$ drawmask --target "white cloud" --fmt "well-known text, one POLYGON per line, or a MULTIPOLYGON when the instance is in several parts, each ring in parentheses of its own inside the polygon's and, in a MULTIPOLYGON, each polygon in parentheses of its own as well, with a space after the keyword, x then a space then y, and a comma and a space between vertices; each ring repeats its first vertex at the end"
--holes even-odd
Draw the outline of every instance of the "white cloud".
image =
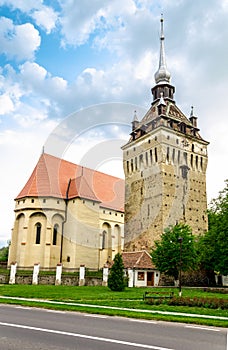
POLYGON ((14 57, 20 60, 29 59, 33 59, 35 51, 39 48, 41 40, 38 32, 31 23, 27 23, 20 25, 14 25, 12 20, 1 16, 0 21, 0 40, 1 44, 0 51, 10 58, 14 57))
POLYGON ((0 230, 0 244, 7 241, 11 236, 11 228, 13 227, 14 219, 14 199, 21 190, 31 174, 32 171, 35 166, 42 151, 42 147, 46 140, 46 139, 53 129, 57 124, 57 122, 48 120, 42 121, 38 120, 26 130, 22 128, 15 130, 8 129, 4 131, 0 131, 0 145, 1 149, 0 156, 1 167, 6 170, 0 173, 1 194, 2 200, 0 202, 0 209, 4 220, 2 220, 0 230))
POLYGON ((34 7, 35 6, 37 7, 42 6, 43 0, 36 0, 36 1, 34 6, 34 0, 25 0, 27 1, 21 0, 0 0, 0 5, 6 5, 14 9, 20 9, 22 12, 29 13, 34 7))
POLYGON ((36 25, 41 27, 42 29, 46 30, 47 34, 51 34, 50 33, 56 26, 56 25, 58 18, 58 14, 52 7, 44 5, 42 0, 35 0, 37 1, 31 0, 0 0, 0 5, 6 5, 14 9, 14 10, 18 9, 29 16, 35 20, 36 25))
POLYGON ((49 7, 44 7, 44 5, 41 9, 37 10, 36 10, 32 13, 32 17, 36 22, 37 25, 45 29, 48 35, 54 28, 55 28, 58 17, 57 13, 51 8, 49 7))
POLYGON ((8 114, 9 113, 13 111, 14 109, 14 105, 9 95, 5 93, 5 94, 0 95, 0 115, 8 114))
POLYGON ((120 4, 118 0, 109 1, 107 0, 99 0, 95 2, 91 2, 90 0, 83 0, 83 7, 79 1, 80 0, 75 1, 69 0, 61 0, 60 2, 62 9, 62 13, 60 17, 60 22, 62 26, 62 30, 63 38, 62 42, 63 46, 68 44, 73 45, 82 45, 88 40, 90 36, 96 32, 96 35, 101 35, 106 31, 112 31, 119 27, 122 27, 123 23, 122 18, 122 14, 132 14, 135 10, 136 6, 133 0, 126 0, 120 4))
POLYGON ((100 0, 93 2, 89 1, 91 0, 86 0, 83 2, 83 6, 80 6, 79 1, 75 1, 69 0, 66 1, 62 0, 60 3, 62 7, 62 15, 60 16, 60 20, 62 27, 62 31, 64 38, 62 42, 63 46, 66 44, 76 45, 80 45, 85 43, 88 39, 90 35, 96 28, 99 24, 102 15, 101 6, 108 1, 100 0))

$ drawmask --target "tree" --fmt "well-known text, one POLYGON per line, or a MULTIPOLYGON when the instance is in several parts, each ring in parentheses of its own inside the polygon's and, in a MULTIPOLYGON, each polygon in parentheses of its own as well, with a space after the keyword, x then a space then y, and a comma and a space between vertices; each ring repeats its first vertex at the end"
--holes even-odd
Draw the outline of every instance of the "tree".
POLYGON ((165 229, 162 235, 160 240, 155 241, 155 245, 152 249, 151 256, 153 262, 158 270, 166 275, 171 276, 176 280, 178 279, 180 267, 182 271, 188 271, 195 268, 197 265, 197 253, 196 253, 194 236, 192 234, 191 228, 187 225, 181 223, 174 226, 171 226, 165 229))
POLYGON ((4 247, 3 246, 0 250, 0 262, 7 262, 8 260, 9 247, 10 241, 6 242, 8 243, 8 245, 4 247))
POLYGON ((113 291, 123 291, 125 287, 124 274, 124 266, 122 258, 122 255, 119 253, 117 253, 114 258, 114 262, 110 270, 110 272, 108 278, 108 287, 113 291))
POLYGON ((199 245, 200 257, 201 265, 208 271, 216 272, 223 275, 228 275, 228 180, 225 181, 226 185, 225 188, 219 192, 218 198, 212 200, 209 206, 208 214, 208 218, 209 230, 201 238, 200 236, 199 245))

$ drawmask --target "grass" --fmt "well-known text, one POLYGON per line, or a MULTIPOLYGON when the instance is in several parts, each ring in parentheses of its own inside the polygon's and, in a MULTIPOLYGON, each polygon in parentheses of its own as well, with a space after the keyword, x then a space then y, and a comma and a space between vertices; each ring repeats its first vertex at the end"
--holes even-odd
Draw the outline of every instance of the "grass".
MULTIPOLYGON (((207 319, 195 317, 179 316, 148 313, 148 310, 157 311, 182 312, 183 313, 228 317, 228 310, 202 308, 198 307, 174 306, 170 306, 164 303, 157 305, 148 305, 143 300, 143 296, 144 292, 150 290, 147 288, 127 288, 122 292, 113 292, 106 287, 97 286, 95 287, 62 286, 44 285, 0 285, 0 296, 18 297, 47 300, 59 302, 64 302, 67 304, 57 304, 39 303, 35 301, 28 301, 0 299, 0 303, 11 303, 23 305, 49 308, 61 310, 77 311, 118 316, 141 318, 181 322, 194 323, 224 327, 228 327, 228 320, 207 319), (118 307, 121 308, 138 309, 143 310, 140 312, 125 310, 103 309, 98 307, 100 306, 118 307), (97 305, 93 308, 87 306, 69 305, 69 303, 73 303, 97 305)), ((219 298, 228 299, 228 294, 217 293, 213 292, 206 292, 202 289, 191 289, 187 288, 183 290, 183 297, 214 298, 219 298)), ((178 289, 171 289, 154 288, 155 291, 169 291, 174 290, 176 296, 178 296, 178 289)))

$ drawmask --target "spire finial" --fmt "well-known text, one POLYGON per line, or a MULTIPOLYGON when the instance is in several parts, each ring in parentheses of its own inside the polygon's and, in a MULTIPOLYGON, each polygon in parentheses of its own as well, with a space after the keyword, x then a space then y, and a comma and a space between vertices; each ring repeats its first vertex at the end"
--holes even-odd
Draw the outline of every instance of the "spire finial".
POLYGON ((170 81, 171 76, 168 70, 167 69, 165 56, 164 39, 165 39, 164 34, 164 29, 163 24, 164 20, 163 18, 163 14, 161 14, 161 18, 160 21, 161 25, 160 32, 160 53, 159 66, 158 70, 155 74, 155 80, 156 84, 163 82, 169 83, 170 81))
POLYGON ((135 109, 133 119, 133 122, 136 122, 134 121, 138 122, 137 112, 135 109))

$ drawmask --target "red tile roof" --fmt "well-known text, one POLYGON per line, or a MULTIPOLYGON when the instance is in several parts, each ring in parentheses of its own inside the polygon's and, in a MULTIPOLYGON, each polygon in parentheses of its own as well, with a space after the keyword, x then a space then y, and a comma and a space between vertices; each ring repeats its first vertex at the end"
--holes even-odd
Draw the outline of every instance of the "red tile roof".
POLYGON ((28 181, 16 198, 16 200, 24 197, 49 197, 66 198, 68 193, 68 198, 70 199, 78 197, 92 200, 99 201, 101 206, 124 212, 124 180, 119 178, 90 169, 70 162, 45 153, 43 153, 40 157, 28 181))
POLYGON ((129 268, 146 269, 155 269, 155 265, 153 263, 150 254, 145 250, 141 250, 143 251, 124 252, 122 254, 123 263, 125 268, 129 268))

